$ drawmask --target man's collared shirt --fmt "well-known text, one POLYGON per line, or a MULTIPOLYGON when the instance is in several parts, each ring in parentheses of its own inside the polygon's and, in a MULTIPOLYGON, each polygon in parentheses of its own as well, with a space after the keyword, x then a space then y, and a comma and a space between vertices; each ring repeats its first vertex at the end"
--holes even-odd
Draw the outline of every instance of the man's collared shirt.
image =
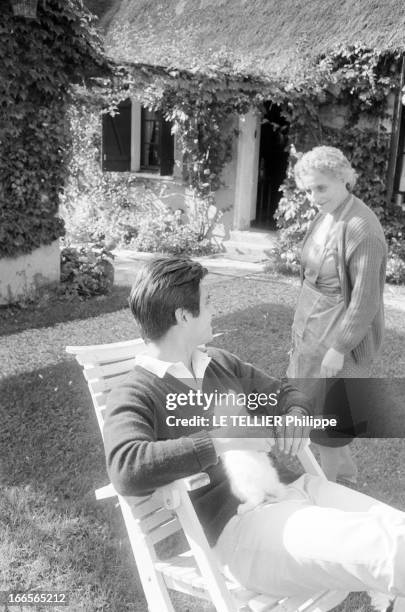
POLYGON ((158 359, 142 353, 136 356, 135 363, 162 379, 168 373, 177 379, 187 381, 188 385, 198 388, 200 388, 207 368, 211 360, 207 353, 200 349, 195 349, 191 357, 192 367, 194 374, 187 369, 183 362, 171 362, 158 359))

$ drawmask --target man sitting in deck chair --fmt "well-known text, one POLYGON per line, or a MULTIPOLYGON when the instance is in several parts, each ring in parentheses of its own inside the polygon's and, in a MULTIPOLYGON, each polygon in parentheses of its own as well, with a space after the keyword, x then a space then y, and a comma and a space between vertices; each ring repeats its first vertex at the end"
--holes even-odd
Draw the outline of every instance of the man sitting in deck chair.
MULTIPOLYGON (((230 428, 210 429, 213 405, 196 406, 198 397, 210 397, 204 393, 235 392, 277 394, 277 413, 306 414, 310 409, 304 397, 294 388, 270 377, 226 351, 213 348, 202 351, 199 346, 212 340, 211 322, 213 314, 205 279, 207 271, 198 263, 184 257, 159 257, 147 263, 138 273, 130 297, 131 310, 147 343, 147 351, 136 358, 135 369, 110 393, 104 429, 104 437, 108 471, 115 489, 124 496, 142 496, 176 479, 204 471, 210 475, 210 485, 194 492, 193 501, 203 528, 220 561, 241 584, 256 591, 276 596, 311 594, 322 589, 357 591, 373 591, 399 598, 405 597, 405 514, 370 497, 322 478, 305 474, 288 485, 286 495, 279 501, 267 501, 242 515, 236 512, 240 502, 232 493, 220 457, 224 451, 234 449, 269 450, 269 440, 274 441, 273 429, 268 429, 268 437, 250 437, 246 427, 243 439, 230 428), (208 418, 193 427, 188 425, 191 415, 208 418)), ((294 455, 299 449, 307 432, 300 425, 288 427, 282 425, 278 430, 278 443, 294 455)))

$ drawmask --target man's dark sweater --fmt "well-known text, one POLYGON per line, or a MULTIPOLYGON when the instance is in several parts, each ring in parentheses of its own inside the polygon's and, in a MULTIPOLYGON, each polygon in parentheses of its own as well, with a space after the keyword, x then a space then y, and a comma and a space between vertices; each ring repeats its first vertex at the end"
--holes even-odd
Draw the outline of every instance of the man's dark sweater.
MULTIPOLYGON (((169 415, 179 418, 189 418, 194 415, 211 418, 215 407, 211 405, 206 411, 200 406, 179 406, 170 413, 166 407, 167 394, 189 393, 187 381, 179 380, 167 372, 162 378, 137 365, 120 385, 112 391, 108 399, 104 430, 104 441, 108 471, 113 485, 120 494, 138 496, 146 495, 158 487, 177 479, 203 471, 209 474, 210 484, 194 492, 192 498, 198 515, 211 545, 215 543, 225 525, 236 512, 239 501, 231 492, 229 483, 209 433, 201 427, 191 428, 180 424, 174 427, 167 424, 166 420, 169 415)), ((209 348, 207 352, 211 359, 206 370, 202 384, 202 393, 227 393, 231 391, 247 395, 253 393, 277 394, 278 400, 274 413, 283 414, 293 406, 301 406, 311 413, 307 399, 291 385, 285 385, 227 352, 216 348, 209 348)))

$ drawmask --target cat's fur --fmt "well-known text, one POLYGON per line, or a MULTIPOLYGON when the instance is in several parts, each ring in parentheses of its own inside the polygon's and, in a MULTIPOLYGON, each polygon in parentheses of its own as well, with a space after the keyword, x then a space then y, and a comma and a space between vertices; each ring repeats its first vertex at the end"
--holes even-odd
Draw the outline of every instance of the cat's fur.
POLYGON ((242 502, 238 508, 238 513, 242 514, 254 508, 267 499, 281 499, 285 493, 285 485, 281 483, 276 469, 274 466, 270 457, 267 453, 256 451, 233 450, 225 452, 222 456, 222 460, 231 485, 231 489, 235 496, 239 498, 242 502))
MULTIPOLYGON (((230 482, 232 492, 242 502, 238 508, 238 513, 242 514, 254 508, 267 499, 281 499, 285 492, 285 485, 281 483, 277 471, 272 462, 271 458, 266 452, 249 450, 231 450, 223 453, 221 458, 230 482)), ((231 401, 216 406, 216 415, 247 414, 246 408, 240 406, 236 406, 231 401)), ((230 389, 228 393, 229 398, 237 394, 230 389)))

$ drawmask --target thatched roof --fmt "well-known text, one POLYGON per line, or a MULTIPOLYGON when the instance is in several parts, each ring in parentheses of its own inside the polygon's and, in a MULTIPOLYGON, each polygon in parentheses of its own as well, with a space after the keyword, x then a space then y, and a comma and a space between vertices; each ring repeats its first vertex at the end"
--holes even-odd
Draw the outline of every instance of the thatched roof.
POLYGON ((212 64, 214 52, 223 52, 231 57, 232 64, 247 72, 256 72, 259 68, 270 74, 279 74, 291 70, 301 56, 306 56, 310 60, 341 43, 352 44, 358 42, 379 49, 405 49, 405 4, 402 0, 295 0, 115 0, 114 10, 107 14, 104 19, 106 52, 117 61, 139 62, 187 69, 212 64))

